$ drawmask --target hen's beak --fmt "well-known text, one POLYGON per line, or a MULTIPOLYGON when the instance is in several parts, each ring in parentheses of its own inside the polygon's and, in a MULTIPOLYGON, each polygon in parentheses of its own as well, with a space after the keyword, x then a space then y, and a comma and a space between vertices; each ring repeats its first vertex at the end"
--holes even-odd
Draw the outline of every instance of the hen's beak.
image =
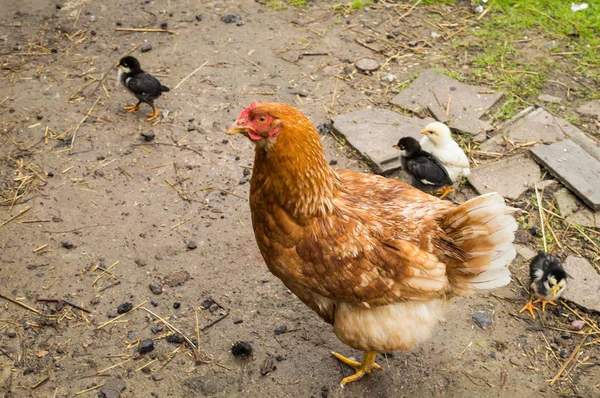
POLYGON ((558 292, 559 288, 560 289, 558 285, 555 285, 552 289, 551 291, 553 298, 556 298, 556 296, 558 292))
POLYGON ((235 134, 247 132, 247 128, 242 124, 238 123, 238 121, 234 121, 229 127, 226 132, 227 135, 233 135, 235 134))

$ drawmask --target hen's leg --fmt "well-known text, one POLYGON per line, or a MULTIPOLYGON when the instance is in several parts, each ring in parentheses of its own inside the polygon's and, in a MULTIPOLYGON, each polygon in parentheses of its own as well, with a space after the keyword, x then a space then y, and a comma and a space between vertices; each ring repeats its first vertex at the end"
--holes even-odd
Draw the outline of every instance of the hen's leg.
POLYGON ((542 306, 542 311, 545 311, 545 306, 548 304, 556 306, 557 304, 555 302, 551 301, 545 301, 541 299, 538 299, 534 302, 536 303, 541 302, 542 306))
POLYGON ((356 373, 353 375, 342 379, 340 384, 342 388, 348 383, 356 381, 362 378, 365 374, 370 374, 372 370, 383 370, 380 366, 374 362, 377 353, 373 351, 368 351, 370 352, 366 352, 362 363, 349 359, 336 352, 331 352, 332 355, 343 363, 355 369, 356 373))
POLYGON ((122 109, 128 110, 130 112, 135 112, 139 110, 139 106, 141 102, 140 100, 137 104, 133 104, 129 106, 126 106, 122 109))
POLYGON ((534 310, 538 310, 540 309, 534 306, 531 297, 530 300, 528 302, 519 312, 520 313, 524 312, 525 310, 529 311, 533 318, 535 319, 535 317, 534 310))
POLYGON ((440 197, 438 198, 442 199, 450 193, 452 192, 452 187, 450 186, 445 186, 440 192, 439 190, 440 197))
POLYGON ((148 116, 148 121, 154 120, 159 114, 159 112, 156 108, 154 104, 154 103, 149 104, 152 106, 153 112, 154 113, 148 114, 145 115, 148 116))

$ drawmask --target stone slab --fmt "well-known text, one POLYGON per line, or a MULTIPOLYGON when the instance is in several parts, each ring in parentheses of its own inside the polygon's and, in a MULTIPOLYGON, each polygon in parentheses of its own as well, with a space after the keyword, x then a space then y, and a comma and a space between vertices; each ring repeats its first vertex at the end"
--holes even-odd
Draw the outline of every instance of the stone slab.
POLYGON ((592 139, 575 126, 562 119, 557 118, 542 108, 527 108, 530 110, 526 115, 521 114, 517 115, 518 119, 513 123, 508 123, 504 130, 503 134, 496 135, 479 146, 482 151, 493 152, 503 152, 503 145, 504 137, 515 144, 535 142, 544 143, 552 143, 567 139, 571 139, 582 147, 593 156, 600 160, 600 146, 592 139))
POLYGON ((392 111, 380 109, 363 109, 336 116, 332 118, 334 130, 345 138, 349 145, 359 152, 371 165, 376 173, 387 175, 401 169, 400 152, 393 147, 401 137, 411 136, 418 140, 422 138, 421 131, 425 126, 435 120, 431 118, 420 119, 420 118, 404 116, 392 111))
POLYGON ((539 145, 530 149, 530 152, 534 158, 547 169, 562 183, 580 198, 594 211, 600 210, 600 162, 574 142, 568 139, 549 145, 539 145))
POLYGON ((562 98, 547 94, 541 94, 538 96, 538 100, 543 102, 552 103, 558 104, 558 103, 562 102, 562 98))
POLYGON ((538 164, 525 154, 521 154, 491 163, 472 169, 471 174, 467 179, 480 195, 481 194, 492 192, 497 192, 510 199, 517 199, 524 192, 541 178, 541 172, 538 164))
POLYGON ((587 116, 594 117, 599 120, 600 120, 600 99, 596 100, 594 100, 586 103, 577 108, 576 111, 581 114, 587 116))
POLYGON ((553 194, 559 208, 561 216, 565 217, 569 223, 595 228, 600 228, 600 211, 596 212, 591 211, 586 205, 575 196, 566 188, 563 188, 553 194))
POLYGON ((518 255, 520 255, 524 260, 528 261, 530 260, 537 255, 537 252, 529 247, 529 246, 522 244, 514 244, 515 249, 518 255))
POLYGON ((504 96, 502 92, 493 92, 488 88, 467 85, 449 77, 438 73, 433 70, 426 70, 404 90, 390 101, 391 103, 414 112, 418 112, 427 109, 433 114, 436 119, 447 124, 451 127, 467 133, 476 135, 491 128, 489 123, 479 119, 504 96), (448 116, 446 112, 447 104, 450 100, 450 106, 448 116))
POLYGON ((567 288, 562 297, 577 304, 578 305, 588 309, 600 312, 600 275, 587 260, 580 257, 572 256, 568 256, 563 265, 568 275, 567 284, 567 288))

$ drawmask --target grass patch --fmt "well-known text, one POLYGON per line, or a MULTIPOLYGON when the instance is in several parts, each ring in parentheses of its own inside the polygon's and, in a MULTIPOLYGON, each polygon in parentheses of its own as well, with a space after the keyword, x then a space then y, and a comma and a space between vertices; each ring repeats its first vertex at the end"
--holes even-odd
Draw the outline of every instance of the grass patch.
POLYGON ((350 8, 354 10, 358 10, 362 9, 367 6, 373 3, 369 0, 355 0, 350 3, 350 8))
POLYGON ((280 1, 272 0, 270 1, 268 1, 265 5, 268 7, 273 8, 277 10, 282 10, 287 9, 287 6, 280 1))
POLYGON ((301 8, 305 8, 309 2, 311 0, 285 0, 287 3, 293 6, 301 8))

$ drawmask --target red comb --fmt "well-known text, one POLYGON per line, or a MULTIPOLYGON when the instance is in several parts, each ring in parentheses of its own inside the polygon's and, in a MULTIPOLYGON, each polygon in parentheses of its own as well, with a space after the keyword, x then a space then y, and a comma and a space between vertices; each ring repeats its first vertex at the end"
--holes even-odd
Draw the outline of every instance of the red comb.
POLYGON ((254 100, 253 100, 249 106, 242 111, 239 117, 245 119, 249 117, 250 112, 258 106, 258 102, 254 100))

